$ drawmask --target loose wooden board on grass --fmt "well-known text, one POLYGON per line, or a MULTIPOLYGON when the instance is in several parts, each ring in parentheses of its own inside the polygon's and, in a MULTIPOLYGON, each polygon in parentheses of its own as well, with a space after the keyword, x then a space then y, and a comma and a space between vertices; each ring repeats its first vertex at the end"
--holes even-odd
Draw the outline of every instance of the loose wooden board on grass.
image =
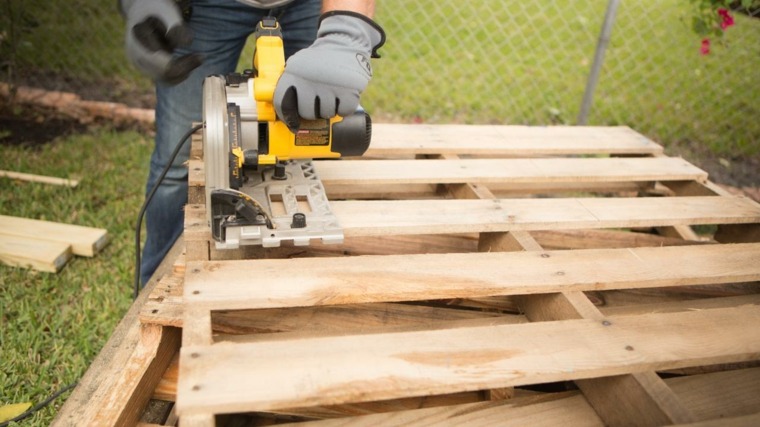
POLYGON ((93 256, 107 244, 107 230, 99 228, 88 227, 12 216, 0 215, 0 233, 23 238, 29 238, 69 244, 74 255, 83 256, 93 256))
POLYGON ((4 234, 0 234, 0 261, 8 265, 34 269, 39 271, 55 273, 59 271, 72 256, 71 245, 65 243, 48 241, 25 237, 21 237, 4 234))
POLYGON ((66 186, 74 188, 78 186, 79 182, 80 181, 69 179, 32 174, 4 170, 0 170, 0 177, 6 177, 12 179, 24 181, 55 185, 66 186))

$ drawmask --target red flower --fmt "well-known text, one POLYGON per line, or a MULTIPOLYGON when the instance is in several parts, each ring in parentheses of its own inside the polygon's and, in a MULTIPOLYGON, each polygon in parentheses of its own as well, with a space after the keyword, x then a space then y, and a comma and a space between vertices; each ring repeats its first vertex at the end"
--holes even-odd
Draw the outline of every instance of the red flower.
POLYGON ((710 41, 708 38, 704 38, 701 43, 700 53, 703 55, 708 55, 710 52, 710 41))
POLYGON ((721 8, 717 11, 720 16, 722 20, 720 25, 722 30, 724 30, 728 28, 729 27, 734 25, 734 19, 731 15, 727 9, 721 8))

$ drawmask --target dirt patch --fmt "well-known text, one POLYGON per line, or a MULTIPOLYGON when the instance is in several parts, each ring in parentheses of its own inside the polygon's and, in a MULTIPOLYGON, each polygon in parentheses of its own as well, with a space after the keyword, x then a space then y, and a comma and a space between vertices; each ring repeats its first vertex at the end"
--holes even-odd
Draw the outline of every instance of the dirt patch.
POLYGON ((42 106, 26 103, 19 103, 9 104, 6 99, 0 99, 0 145, 5 145, 35 147, 69 135, 90 132, 93 127, 104 127, 121 131, 134 130, 146 133, 151 133, 153 127, 142 121, 120 119, 116 120, 105 117, 89 114, 81 109, 76 111, 42 106))
POLYGON ((12 108, 3 104, 0 108, 0 144, 33 147, 50 142, 59 137, 85 132, 88 126, 70 118, 40 108, 18 107, 12 108))
POLYGON ((710 180, 716 183, 737 187, 760 187, 760 156, 741 156, 731 157, 727 156, 719 157, 714 155, 709 149, 698 144, 686 142, 671 145, 666 150, 666 154, 670 156, 680 156, 708 172, 710 180))

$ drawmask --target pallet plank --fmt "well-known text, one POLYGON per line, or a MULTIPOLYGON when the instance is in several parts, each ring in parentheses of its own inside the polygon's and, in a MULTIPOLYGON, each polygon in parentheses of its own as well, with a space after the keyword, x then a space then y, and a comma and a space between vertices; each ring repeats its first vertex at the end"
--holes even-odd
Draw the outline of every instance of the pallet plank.
POLYGON ((591 154, 656 154, 664 151, 661 146, 627 127, 588 127, 566 126, 537 127, 533 126, 471 125, 419 125, 397 124, 373 124, 373 140, 365 156, 424 154, 454 154, 520 156, 591 154))
POLYGON ((760 357, 760 329, 745 326, 760 321, 760 308, 747 307, 621 317, 604 322, 589 319, 466 328, 452 330, 306 339, 296 341, 185 347, 181 350, 180 363, 183 368, 179 383, 178 408, 180 415, 212 411, 216 413, 253 411, 302 406, 339 404, 351 401, 386 399, 615 375, 651 370, 750 360, 760 357))
POLYGON ((465 298, 557 292, 575 290, 579 291, 760 281, 760 243, 651 248, 503 253, 461 254, 431 254, 347 257, 331 259, 329 263, 317 258, 278 260, 260 260, 255 263, 243 261, 220 261, 188 263, 188 272, 185 283, 185 302, 214 309, 268 308, 452 298, 465 298))
POLYGON ((706 181, 707 173, 680 158, 653 157, 649 158, 557 158, 535 159, 472 159, 450 160, 361 160, 315 161, 315 167, 320 178, 326 184, 425 184, 513 182, 590 182, 688 180, 706 181))
POLYGON ((624 228, 674 225, 748 223, 760 223, 760 205, 742 197, 680 197, 676 198, 591 198, 461 200, 391 201, 336 201, 331 203, 331 208, 338 218, 347 236, 484 232, 519 230, 560 230, 590 228, 624 228))

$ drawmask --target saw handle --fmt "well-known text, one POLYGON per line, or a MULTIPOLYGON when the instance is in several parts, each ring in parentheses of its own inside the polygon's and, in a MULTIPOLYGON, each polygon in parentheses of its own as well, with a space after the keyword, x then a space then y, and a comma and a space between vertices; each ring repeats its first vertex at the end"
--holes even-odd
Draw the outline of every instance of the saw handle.
POLYGON ((259 23, 255 32, 255 48, 253 57, 254 79, 254 95, 257 105, 258 121, 276 121, 276 115, 273 102, 275 88, 279 79, 285 68, 285 59, 281 28, 275 17, 265 17, 259 23))

